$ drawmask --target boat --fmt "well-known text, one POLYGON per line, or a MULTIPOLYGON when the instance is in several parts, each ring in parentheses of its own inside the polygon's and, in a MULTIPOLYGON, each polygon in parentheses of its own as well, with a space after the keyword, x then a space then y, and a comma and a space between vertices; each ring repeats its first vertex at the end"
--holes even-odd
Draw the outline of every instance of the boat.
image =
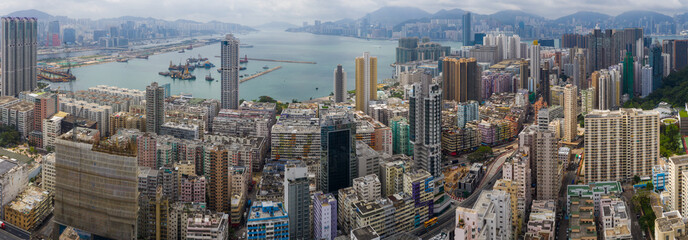
POLYGON ((127 58, 119 58, 115 60, 118 62, 124 63, 128 62, 129 59, 127 58))
POLYGON ((159 75, 165 76, 169 76, 170 74, 170 72, 159 72, 159 75))
POLYGON ((268 69, 270 68, 266 65, 262 68, 264 69, 268 69))
POLYGON ((246 67, 240 67, 239 70, 246 70, 246 67))
POLYGON ((190 44, 186 49, 188 50, 192 50, 193 48, 194 47, 190 44))
POLYGON ((137 55, 136 58, 139 59, 148 59, 149 56, 147 55, 137 55))
POLYGON ((247 55, 244 55, 246 56, 242 59, 240 58, 239 62, 242 63, 247 63, 248 62, 247 55))
POLYGON ((43 80, 53 82, 69 82, 77 79, 76 78, 73 74, 71 74, 71 69, 67 69, 67 71, 63 71, 53 68, 38 68, 38 72, 37 76, 38 80, 43 80))
POLYGON ((239 48, 252 48, 255 46, 248 44, 241 44, 240 43, 239 48))
POLYGON ((182 50, 178 51, 178 53, 185 53, 185 50, 184 49, 180 49, 182 50))
POLYGON ((222 71, 221 67, 220 69, 219 67, 217 70, 218 73, 221 73, 222 71))
POLYGON ((215 79, 210 75, 212 74, 209 74, 204 78, 208 81, 212 81, 215 79))

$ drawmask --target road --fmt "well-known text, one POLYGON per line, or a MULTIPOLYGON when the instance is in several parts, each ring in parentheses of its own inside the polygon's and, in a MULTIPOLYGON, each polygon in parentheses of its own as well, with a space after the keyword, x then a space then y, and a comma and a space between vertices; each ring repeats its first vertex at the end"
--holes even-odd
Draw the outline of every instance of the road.
MULTIPOLYGON (((632 224, 631 225, 631 230, 632 236, 642 236, 643 232, 643 231, 639 225, 639 222, 637 216, 636 218, 636 214, 641 214, 642 217, 642 213, 638 213, 634 211, 633 205, 631 200, 634 193, 634 191, 632 185, 627 185, 623 187, 624 191, 622 194, 622 198, 628 207, 628 210, 632 224)), ((637 239, 642 239, 642 237, 638 237, 637 239)))
POLYGON ((26 231, 15 226, 5 223, 5 229, 0 230, 0 239, 4 240, 5 239, 11 240, 22 239, 30 239, 30 234, 26 231))
POLYGON ((567 203, 566 196, 566 190, 568 185, 571 185, 571 182, 576 180, 576 169, 579 164, 572 163, 567 170, 562 180, 562 185, 559 196, 557 204, 557 210, 556 225, 557 239, 568 239, 567 232, 569 224, 569 220, 563 217, 566 215, 566 207, 567 203))

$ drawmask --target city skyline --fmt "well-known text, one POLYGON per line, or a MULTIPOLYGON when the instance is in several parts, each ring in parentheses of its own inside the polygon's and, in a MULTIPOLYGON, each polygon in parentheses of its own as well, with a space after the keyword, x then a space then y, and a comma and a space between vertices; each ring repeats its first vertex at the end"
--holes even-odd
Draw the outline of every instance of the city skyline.
POLYGON ((7 0, 0 8, 0 13, 6 15, 17 11, 36 10, 55 16, 67 16, 75 18, 96 20, 123 17, 157 18, 170 21, 181 20, 189 20, 207 23, 213 21, 230 22, 254 27, 275 22, 284 22, 300 26, 304 21, 312 24, 314 20, 329 21, 336 21, 344 19, 360 19, 373 11, 386 7, 415 7, 431 15, 442 10, 453 10, 458 9, 476 14, 488 15, 508 10, 521 11, 551 20, 581 12, 591 12, 605 14, 612 17, 630 11, 652 11, 670 16, 688 12, 688 5, 675 0, 662 0, 649 2, 634 0, 616 0, 577 2, 570 2, 559 0, 550 3, 539 0, 516 1, 512 0, 502 0, 486 2, 472 0, 459 2, 450 0, 443 1, 418 3, 408 0, 359 0, 352 2, 339 0, 323 2, 314 0, 284 1, 268 0, 256 2, 244 0, 238 0, 227 3, 219 1, 208 1, 204 4, 191 5, 177 0, 167 1, 163 4, 151 0, 136 1, 126 0, 101 2, 87 6, 87 11, 83 11, 82 0, 73 0, 56 2, 41 0, 7 0), (148 9, 160 9, 153 12, 148 9))

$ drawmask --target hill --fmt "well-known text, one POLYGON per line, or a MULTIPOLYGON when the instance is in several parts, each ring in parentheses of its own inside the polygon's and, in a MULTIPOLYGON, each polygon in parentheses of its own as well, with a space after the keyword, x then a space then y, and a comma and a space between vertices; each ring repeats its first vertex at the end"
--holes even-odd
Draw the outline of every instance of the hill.
POLYGON ((574 21, 578 23, 592 24, 609 20, 612 18, 610 15, 602 14, 603 13, 584 11, 580 11, 575 13, 555 19, 553 22, 559 24, 570 23, 574 21))
POLYGON ((461 9, 456 8, 454 9, 447 10, 443 9, 437 12, 430 17, 432 19, 462 19, 463 15, 467 12, 461 9))
POLYGON ((389 7, 384 7, 372 12, 365 15, 364 19, 367 18, 370 24, 374 24, 391 25, 393 26, 410 19, 416 19, 430 17, 431 15, 427 12, 421 9, 413 7, 403 7, 387 6, 389 7))
POLYGON ((679 71, 671 73, 671 74, 662 80, 662 87, 654 91, 645 98, 639 98, 637 97, 632 100, 625 103, 623 107, 632 107, 646 109, 653 109, 661 102, 666 102, 675 107, 683 107, 685 103, 688 103, 688 66, 679 71))
POLYGON ((504 10, 489 15, 487 16, 502 23, 503 24, 509 25, 513 25, 518 22, 515 20, 519 17, 522 17, 535 19, 544 20, 544 18, 540 16, 522 11, 518 10, 504 10))
POLYGON ((22 10, 13 12, 6 15, 4 16, 11 17, 33 17, 42 20, 53 18, 54 16, 51 15, 41 11, 33 9, 28 9, 30 10, 22 10))
POLYGON ((638 19, 653 19, 655 23, 670 21, 674 21, 672 17, 652 11, 637 10, 635 11, 631 11, 625 12, 614 17, 615 24, 632 24, 637 25, 638 19))

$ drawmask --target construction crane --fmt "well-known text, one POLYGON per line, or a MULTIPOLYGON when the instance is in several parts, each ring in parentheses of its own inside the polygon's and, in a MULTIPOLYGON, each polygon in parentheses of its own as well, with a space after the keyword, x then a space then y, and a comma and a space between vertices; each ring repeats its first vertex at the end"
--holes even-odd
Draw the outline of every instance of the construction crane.
POLYGON ((77 142, 77 132, 80 124, 85 124, 85 120, 82 120, 80 119, 84 108, 83 104, 82 104, 75 117, 74 125, 72 131, 73 142, 77 142))

